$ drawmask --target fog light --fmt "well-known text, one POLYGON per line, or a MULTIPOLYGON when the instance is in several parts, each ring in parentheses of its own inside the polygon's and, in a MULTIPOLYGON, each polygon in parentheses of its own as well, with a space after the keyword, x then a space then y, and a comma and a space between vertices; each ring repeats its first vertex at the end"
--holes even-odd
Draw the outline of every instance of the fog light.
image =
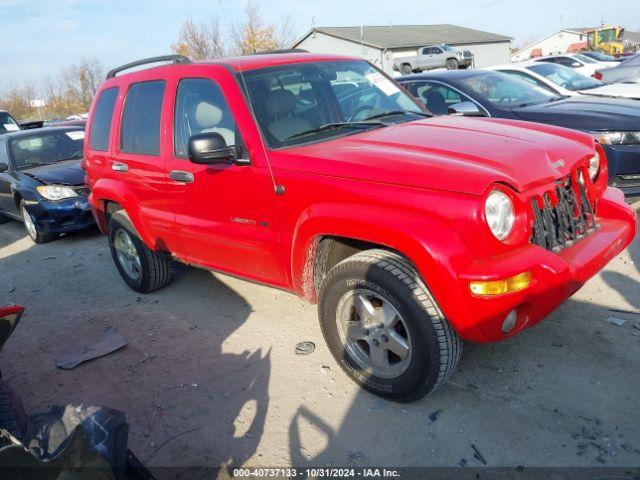
POLYGON ((507 316, 503 322, 502 327, 502 331, 504 334, 508 334, 514 327, 516 323, 517 317, 517 312, 514 308, 507 316))
POLYGON ((483 296, 500 295, 522 290, 530 286, 532 280, 532 276, 531 272, 525 272, 506 279, 493 281, 471 281, 469 285, 471 292, 475 295, 483 296))

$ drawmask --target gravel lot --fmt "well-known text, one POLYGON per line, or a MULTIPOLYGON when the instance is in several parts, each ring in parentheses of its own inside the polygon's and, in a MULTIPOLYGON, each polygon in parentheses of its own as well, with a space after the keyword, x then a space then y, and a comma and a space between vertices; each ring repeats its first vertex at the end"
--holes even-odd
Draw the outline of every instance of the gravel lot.
POLYGON ((37 247, 26 238, 21 225, 14 222, 0 226, 0 302, 25 304, 28 313, 0 355, 0 368, 23 399, 28 412, 46 411, 53 405, 74 402, 104 405, 124 411, 130 424, 130 447, 151 470, 163 476, 160 466, 267 466, 308 465, 455 466, 461 462, 478 467, 471 443, 479 449, 489 465, 566 466, 640 466, 640 314, 612 312, 610 308, 640 312, 640 239, 543 323, 509 340, 493 345, 467 345, 459 369, 450 382, 432 396, 410 405, 392 404, 360 390, 337 368, 322 340, 314 308, 291 294, 192 268, 165 290, 141 297, 127 288, 115 270, 103 237, 95 232, 74 235, 37 247), (123 350, 68 371, 56 369, 54 361, 63 355, 97 340, 108 326, 115 326, 130 342, 123 350), (307 356, 294 355, 295 343, 306 340, 316 342, 316 352, 307 356), (627 321, 621 327, 605 321, 611 315, 627 321))

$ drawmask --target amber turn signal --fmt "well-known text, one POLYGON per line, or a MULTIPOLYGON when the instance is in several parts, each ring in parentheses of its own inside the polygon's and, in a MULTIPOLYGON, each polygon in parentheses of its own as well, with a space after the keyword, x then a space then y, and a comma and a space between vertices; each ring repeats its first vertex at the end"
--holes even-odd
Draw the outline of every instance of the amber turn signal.
POLYGON ((471 281, 469 285, 471 292, 475 295, 483 296, 500 295, 523 290, 531 285, 532 281, 532 276, 531 272, 524 272, 514 276, 503 280, 487 281, 471 281))

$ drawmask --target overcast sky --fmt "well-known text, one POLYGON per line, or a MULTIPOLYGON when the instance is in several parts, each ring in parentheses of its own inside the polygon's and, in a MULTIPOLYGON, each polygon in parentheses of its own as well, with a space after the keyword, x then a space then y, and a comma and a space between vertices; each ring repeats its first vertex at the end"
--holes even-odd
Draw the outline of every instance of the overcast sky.
MULTIPOLYGON (((164 2, 157 0, 0 0, 0 29, 3 44, 0 48, 0 87, 15 84, 26 78, 39 81, 47 75, 55 76, 64 68, 83 58, 98 58, 106 69, 140 58, 167 53, 179 30, 181 20, 188 17, 204 20, 216 15, 225 23, 234 22, 241 14, 243 2, 236 0, 181 0, 164 2)), ((514 37, 514 46, 545 37, 563 27, 594 26, 603 22, 624 26, 630 30, 640 30, 640 8, 637 0, 618 0, 608 3, 601 0, 464 0, 435 1, 431 0, 259 0, 259 4, 266 20, 276 22, 289 15, 299 35, 308 30, 314 21, 316 26, 330 26, 449 23, 514 37)))

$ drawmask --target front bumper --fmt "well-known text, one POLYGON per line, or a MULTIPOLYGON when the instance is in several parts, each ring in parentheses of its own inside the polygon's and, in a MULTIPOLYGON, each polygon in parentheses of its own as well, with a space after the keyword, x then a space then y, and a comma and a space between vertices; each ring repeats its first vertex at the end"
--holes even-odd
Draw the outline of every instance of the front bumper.
POLYGON ((86 197, 81 196, 76 198, 58 201, 49 201, 41 199, 36 202, 27 202, 27 208, 38 228, 41 233, 46 234, 56 234, 67 233, 87 228, 95 224, 89 203, 86 197))
POLYGON ((609 184, 622 190, 626 197, 640 197, 640 145, 604 145, 604 149, 606 153, 609 176, 609 184))
POLYGON ((598 272, 633 240, 637 229, 637 217, 632 208, 623 202, 623 197, 618 189, 608 188, 599 202, 597 218, 599 228, 588 236, 559 252, 554 253, 536 245, 530 244, 503 255, 474 261, 459 276, 460 300, 449 315, 449 319, 461 337, 467 340, 478 342, 488 342, 501 340, 538 323, 580 288, 584 283, 598 272), (472 294, 469 287, 470 280, 495 280, 509 278, 524 272, 531 272, 533 276, 532 284, 524 290, 502 295, 480 297, 472 294), (513 309, 518 313, 515 326, 507 335, 502 332, 503 321, 513 309))

